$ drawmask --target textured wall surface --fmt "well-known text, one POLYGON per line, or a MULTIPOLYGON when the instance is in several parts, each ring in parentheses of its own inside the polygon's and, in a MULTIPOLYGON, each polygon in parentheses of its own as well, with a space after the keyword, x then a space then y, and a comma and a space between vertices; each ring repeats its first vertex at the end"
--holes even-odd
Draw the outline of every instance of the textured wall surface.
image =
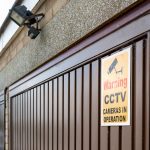
MULTIPOLYGON (((36 39, 31 41, 26 45, 20 51, 0 72, 0 91, 26 74, 32 70, 70 45, 81 38, 94 29, 106 21, 132 4, 139 0, 81 0, 70 0, 65 7, 60 10, 56 12, 53 10, 54 13, 56 13, 55 17, 44 27, 40 35, 36 39)), ((56 5, 56 10, 59 9, 59 5, 56 5)))

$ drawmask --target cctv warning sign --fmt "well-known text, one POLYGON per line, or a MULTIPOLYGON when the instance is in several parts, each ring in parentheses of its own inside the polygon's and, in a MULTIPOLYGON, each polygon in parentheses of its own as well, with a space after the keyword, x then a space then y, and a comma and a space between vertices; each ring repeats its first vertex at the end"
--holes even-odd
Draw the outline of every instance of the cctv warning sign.
POLYGON ((101 60, 101 126, 117 126, 130 125, 130 54, 131 48, 129 47, 121 51, 116 53, 110 56, 106 57, 101 60))

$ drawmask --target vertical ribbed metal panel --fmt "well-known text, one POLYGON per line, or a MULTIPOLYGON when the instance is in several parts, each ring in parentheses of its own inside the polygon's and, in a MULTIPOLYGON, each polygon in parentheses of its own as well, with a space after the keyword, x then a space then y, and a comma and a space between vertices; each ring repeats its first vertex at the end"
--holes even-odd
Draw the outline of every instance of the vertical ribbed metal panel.
POLYGON ((49 127, 49 93, 48 88, 49 90, 48 85, 48 83, 45 83, 44 86, 44 99, 45 103, 44 108, 44 118, 45 122, 44 127, 45 131, 44 132, 45 136, 44 137, 44 144, 45 150, 49 150, 48 146, 49 142, 48 139, 49 141, 49 135, 48 131, 49 127))
POLYGON ((90 71, 91 67, 89 63, 87 66, 86 64, 83 68, 83 150, 90 150, 90 123, 91 123, 90 118, 90 114, 91 112, 90 107, 91 103, 90 105, 91 95, 90 97, 91 93, 90 95, 91 83, 91 76, 90 72, 92 71, 90 71))
POLYGON ((49 150, 53 150, 53 88, 52 87, 53 85, 51 80, 49 83, 49 127, 48 130, 49 128, 48 134, 49 132, 49 150))
POLYGON ((149 38, 139 39, 136 43, 131 44, 132 48, 131 69, 131 86, 131 126, 105 127, 100 127, 100 107, 101 103, 100 96, 100 75, 102 70, 100 69, 101 57, 87 63, 64 73, 52 79, 25 91, 11 98, 11 111, 12 115, 11 124, 12 143, 11 144, 12 150, 86 150, 149 150, 149 75, 149 38))

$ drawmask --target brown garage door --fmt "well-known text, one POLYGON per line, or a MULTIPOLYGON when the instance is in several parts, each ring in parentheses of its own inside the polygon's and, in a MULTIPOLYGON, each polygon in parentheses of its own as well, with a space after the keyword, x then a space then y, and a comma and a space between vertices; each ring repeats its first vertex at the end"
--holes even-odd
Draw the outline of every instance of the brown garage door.
POLYGON ((4 150, 4 94, 2 91, 0 94, 0 150, 4 150))
POLYGON ((149 150, 149 79, 149 60, 150 54, 149 50, 150 38, 150 34, 148 31, 150 28, 150 15, 147 15, 123 27, 119 30, 98 41, 75 54, 53 65, 36 75, 33 73, 34 77, 29 76, 10 87, 11 120, 10 121, 10 146, 12 150, 149 150), (132 55, 131 62, 132 66, 131 75, 132 76, 131 81, 131 126, 106 127, 101 127, 100 120, 100 96, 101 92, 100 85, 100 78, 101 70, 100 66, 102 58, 115 52, 121 50, 128 46, 132 46, 132 55), (135 25, 139 29, 135 30, 135 25))

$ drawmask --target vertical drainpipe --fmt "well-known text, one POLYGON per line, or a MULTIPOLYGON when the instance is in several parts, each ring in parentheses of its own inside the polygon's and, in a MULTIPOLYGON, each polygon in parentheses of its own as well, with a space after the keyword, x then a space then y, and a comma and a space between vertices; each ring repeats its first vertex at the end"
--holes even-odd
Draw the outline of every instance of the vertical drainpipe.
POLYGON ((9 150, 10 149, 9 146, 9 113, 10 115, 9 110, 9 92, 8 88, 5 88, 4 95, 4 119, 5 123, 3 124, 5 124, 5 128, 3 129, 5 129, 4 134, 5 139, 4 140, 4 150, 9 150))

